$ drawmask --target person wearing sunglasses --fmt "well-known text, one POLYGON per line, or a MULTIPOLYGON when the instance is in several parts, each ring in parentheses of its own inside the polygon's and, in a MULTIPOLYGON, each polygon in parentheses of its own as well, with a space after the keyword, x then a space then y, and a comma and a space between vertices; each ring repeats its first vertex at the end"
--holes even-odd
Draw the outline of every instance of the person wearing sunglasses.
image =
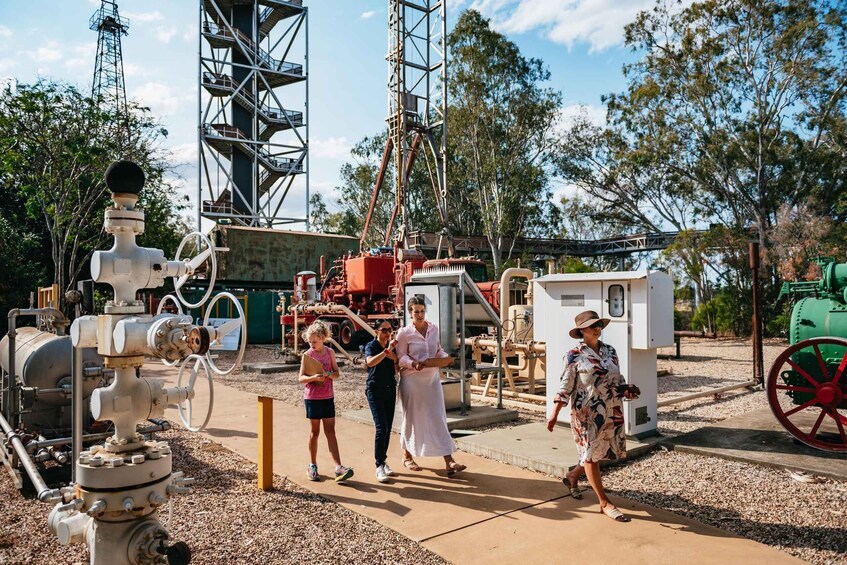
POLYGON ((600 505, 600 512, 618 522, 629 522, 630 518, 623 514, 608 498, 603 488, 600 470, 600 461, 623 459, 626 455, 622 401, 638 398, 640 391, 635 385, 627 385, 620 372, 618 357, 614 347, 599 340, 602 332, 611 320, 607 318, 600 318, 595 311, 583 311, 575 317, 575 326, 568 332, 572 338, 582 341, 566 354, 559 390, 556 395, 553 413, 547 422, 548 431, 553 431, 561 410, 565 405, 571 404, 571 428, 579 454, 579 463, 569 471, 563 481, 574 498, 583 498, 578 486, 578 479, 584 471, 600 505))
POLYGON ((393 327, 388 320, 378 320, 376 327, 376 337, 363 348, 368 373, 365 392, 374 422, 375 429, 374 452, 377 480, 381 483, 387 483, 395 473, 386 462, 396 403, 396 365, 398 358, 394 350, 397 342, 393 337, 393 327))
POLYGON ((426 303, 424 297, 416 296, 409 299, 408 308, 412 322, 398 331, 396 352, 399 359, 400 373, 399 392, 403 418, 401 426, 401 446, 404 455, 403 466, 412 471, 423 470, 412 457, 443 457, 447 476, 451 477, 466 469, 465 465, 457 463, 451 454, 457 450, 448 428, 439 368, 449 366, 454 360, 441 347, 439 330, 436 325, 426 320, 426 303))

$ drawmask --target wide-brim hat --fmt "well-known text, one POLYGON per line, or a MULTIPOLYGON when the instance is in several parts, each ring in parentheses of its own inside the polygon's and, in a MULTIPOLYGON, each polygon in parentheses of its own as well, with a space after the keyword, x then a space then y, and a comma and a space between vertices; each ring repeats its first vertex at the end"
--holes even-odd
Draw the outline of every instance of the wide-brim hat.
POLYGON ((594 311, 585 311, 575 316, 575 327, 569 331, 569 335, 574 339, 581 339, 582 337, 579 332, 583 329, 587 328, 598 322, 602 322, 602 327, 605 328, 611 320, 607 318, 602 318, 594 311))

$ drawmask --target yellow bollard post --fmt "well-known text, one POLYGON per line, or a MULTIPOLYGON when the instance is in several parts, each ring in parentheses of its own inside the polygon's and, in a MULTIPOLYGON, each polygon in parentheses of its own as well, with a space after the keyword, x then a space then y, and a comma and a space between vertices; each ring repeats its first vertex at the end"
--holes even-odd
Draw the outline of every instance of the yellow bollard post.
POLYGON ((264 491, 270 490, 273 486, 273 399, 269 397, 258 396, 258 488, 264 491))

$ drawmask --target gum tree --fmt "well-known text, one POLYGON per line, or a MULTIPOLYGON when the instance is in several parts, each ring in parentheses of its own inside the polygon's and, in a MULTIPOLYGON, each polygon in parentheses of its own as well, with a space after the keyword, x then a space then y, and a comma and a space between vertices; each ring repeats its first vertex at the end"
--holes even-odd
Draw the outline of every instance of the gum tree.
POLYGON ((450 163, 448 177, 453 209, 460 210, 472 202, 478 211, 479 225, 489 244, 496 274, 502 270, 503 263, 511 256, 512 248, 506 244, 508 239, 523 236, 535 229, 544 229, 550 209, 549 165, 557 145, 555 126, 561 107, 561 94, 542 85, 551 75, 541 60, 523 57, 517 45, 490 28, 489 22, 473 9, 462 13, 448 39, 449 58, 448 69, 449 106, 448 113, 448 136, 450 163))
POLYGON ((172 253, 184 229, 177 212, 185 205, 177 201, 175 189, 163 180, 169 168, 161 142, 167 132, 155 123, 147 109, 132 105, 126 116, 115 116, 98 106, 72 86, 45 81, 30 85, 8 84, 0 93, 0 176, 5 191, 19 200, 30 219, 37 220, 49 245, 54 284, 58 284, 62 294, 73 287, 87 267, 92 252, 106 243, 107 238, 102 229, 103 211, 109 202, 102 174, 110 162, 118 158, 130 159, 140 163, 148 178, 140 203, 147 212, 146 232, 141 241, 172 253), (115 135, 115 123, 126 124, 126 136, 115 135))

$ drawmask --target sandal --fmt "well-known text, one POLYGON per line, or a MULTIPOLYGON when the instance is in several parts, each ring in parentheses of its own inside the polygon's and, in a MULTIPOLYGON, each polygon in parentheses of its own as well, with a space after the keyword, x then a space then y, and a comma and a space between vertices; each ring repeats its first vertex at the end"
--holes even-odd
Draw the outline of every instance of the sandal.
POLYGON ((410 458, 411 459, 404 459, 403 462, 404 467, 412 471, 421 471, 422 469, 414 460, 410 458))
POLYGON ((571 484, 570 480, 566 477, 562 479, 563 484, 568 488, 570 494, 573 498, 578 500, 583 498, 582 492, 580 490, 578 486, 578 478, 576 482, 572 483, 571 484))
POLYGON ((632 520, 630 518, 621 512, 618 508, 610 504, 603 506, 601 503, 600 512, 606 515, 614 520, 618 522, 629 522, 632 520))
POLYGON ((451 477, 462 471, 466 469, 467 467, 452 460, 448 465, 447 470, 447 477, 451 477))

